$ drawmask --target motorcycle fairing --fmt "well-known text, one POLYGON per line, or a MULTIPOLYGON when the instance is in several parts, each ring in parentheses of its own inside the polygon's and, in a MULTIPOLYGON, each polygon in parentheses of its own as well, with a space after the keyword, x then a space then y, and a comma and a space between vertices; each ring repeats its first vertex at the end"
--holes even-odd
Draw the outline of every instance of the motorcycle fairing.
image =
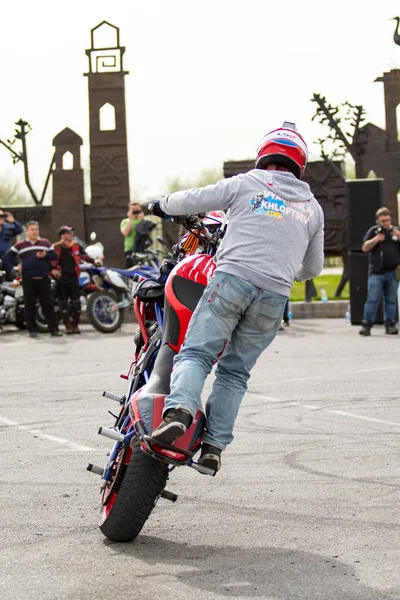
MULTIPOLYGON (((143 443, 143 449, 146 450, 146 441, 149 445, 153 453, 160 458, 164 457, 179 462, 186 462, 188 459, 188 455, 179 452, 179 448, 193 454, 198 449, 200 442, 200 438, 204 428, 205 422, 205 417, 203 412, 198 410, 192 423, 183 436, 176 440, 173 446, 166 448, 161 447, 150 439, 145 441, 143 443)), ((133 395, 130 406, 130 417, 134 423, 140 421, 147 436, 151 436, 151 432, 158 426, 162 419, 162 414, 164 407, 166 395, 160 394, 141 394, 143 388, 133 395)))
POLYGON ((216 266, 212 256, 206 255, 196 255, 194 256, 189 256, 176 265, 172 271, 166 283, 165 290, 166 303, 165 312, 165 330, 168 344, 177 352, 178 352, 184 340, 191 317, 195 308, 216 268, 216 266))

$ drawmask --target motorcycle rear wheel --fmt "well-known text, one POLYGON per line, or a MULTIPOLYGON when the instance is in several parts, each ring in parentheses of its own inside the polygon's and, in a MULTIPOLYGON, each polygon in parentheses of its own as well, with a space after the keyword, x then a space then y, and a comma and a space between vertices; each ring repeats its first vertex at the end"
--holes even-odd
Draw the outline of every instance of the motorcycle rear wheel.
POLYGON ((149 516, 166 484, 167 474, 167 468, 165 464, 154 459, 142 451, 140 439, 136 439, 134 443, 132 453, 118 489, 111 498, 107 497, 107 503, 102 505, 102 514, 100 524, 100 529, 104 536, 115 542, 131 542, 138 536, 149 516))
MULTIPOLYGON (((49 330, 46 318, 45 317, 41 306, 39 302, 36 304, 35 315, 35 321, 37 330, 42 333, 47 333, 49 330)), ((57 321, 57 325, 58 325, 60 318, 60 316, 58 310, 55 310, 56 317, 57 321)))
POLYGON ((94 328, 103 333, 111 333, 117 330, 123 322, 124 312, 122 308, 112 314, 106 311, 110 306, 116 304, 118 300, 115 295, 107 291, 99 290, 90 295, 88 299, 86 312, 89 321, 94 328))

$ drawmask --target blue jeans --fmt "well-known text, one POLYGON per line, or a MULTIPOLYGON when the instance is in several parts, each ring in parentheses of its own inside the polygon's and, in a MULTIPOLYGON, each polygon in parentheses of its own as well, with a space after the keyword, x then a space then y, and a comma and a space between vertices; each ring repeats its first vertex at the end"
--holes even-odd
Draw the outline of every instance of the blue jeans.
POLYGON ((393 270, 383 274, 373 274, 368 276, 368 291, 367 300, 364 307, 364 320, 372 324, 374 324, 376 312, 383 292, 384 304, 384 321, 394 321, 396 318, 397 298, 398 282, 395 278, 395 271, 393 270))
POLYGON ((171 394, 167 397, 164 411, 173 408, 184 408, 194 415, 201 406, 201 393, 206 379, 219 355, 223 352, 216 369, 216 379, 206 405, 206 430, 203 440, 216 446, 223 450, 233 439, 232 431, 243 396, 247 389, 247 383, 252 368, 260 355, 269 345, 275 337, 281 322, 287 297, 260 289, 240 278, 218 271, 210 281, 191 319, 183 346, 175 358, 171 381, 171 394))

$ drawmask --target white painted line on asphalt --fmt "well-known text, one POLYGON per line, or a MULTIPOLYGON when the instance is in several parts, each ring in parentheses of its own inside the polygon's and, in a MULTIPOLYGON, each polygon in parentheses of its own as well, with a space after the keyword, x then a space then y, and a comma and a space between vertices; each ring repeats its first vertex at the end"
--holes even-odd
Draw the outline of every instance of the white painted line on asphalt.
POLYGON ((253 384, 252 388, 253 387, 257 387, 269 385, 275 385, 283 383, 287 383, 303 381, 319 379, 328 378, 344 377, 344 376, 357 374, 362 373, 368 373, 376 371, 389 370, 394 370, 398 369, 398 365, 391 365, 389 366, 371 368, 358 370, 354 370, 349 372, 331 373, 324 374, 320 375, 315 375, 306 377, 289 379, 281 380, 275 380, 258 384, 253 384))
POLYGON ((276 397, 267 396, 260 394, 259 394, 256 392, 254 393, 249 390, 248 392, 247 392, 250 398, 254 397, 272 402, 278 403, 279 402, 288 402, 288 400, 284 399, 274 398, 276 397))
POLYGON ((395 426, 400 426, 400 423, 371 417, 366 416, 358 415, 344 411, 338 410, 328 410, 327 412, 340 415, 343 416, 354 418, 371 422, 381 423, 390 425, 395 426))
POLYGON ((17 429, 22 431, 26 431, 31 434, 41 439, 46 440, 65 446, 70 450, 83 451, 95 451, 95 449, 90 447, 85 446, 64 438, 45 433, 39 430, 31 428, 27 425, 24 425, 7 418, 0 416, 0 423, 17 429))

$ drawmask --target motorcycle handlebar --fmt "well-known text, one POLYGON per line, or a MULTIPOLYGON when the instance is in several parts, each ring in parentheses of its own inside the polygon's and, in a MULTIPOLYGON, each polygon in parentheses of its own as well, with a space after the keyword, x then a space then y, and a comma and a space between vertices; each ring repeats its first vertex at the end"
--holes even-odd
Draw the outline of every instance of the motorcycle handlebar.
POLYGON ((198 218, 204 218, 205 213, 200 213, 197 215, 181 215, 177 216, 167 215, 160 210, 160 215, 157 210, 153 212, 153 209, 159 204, 156 202, 152 202, 148 204, 148 208, 151 212, 157 216, 164 214, 164 218, 165 218, 174 222, 182 225, 189 229, 195 227, 193 226, 198 225, 198 218))

